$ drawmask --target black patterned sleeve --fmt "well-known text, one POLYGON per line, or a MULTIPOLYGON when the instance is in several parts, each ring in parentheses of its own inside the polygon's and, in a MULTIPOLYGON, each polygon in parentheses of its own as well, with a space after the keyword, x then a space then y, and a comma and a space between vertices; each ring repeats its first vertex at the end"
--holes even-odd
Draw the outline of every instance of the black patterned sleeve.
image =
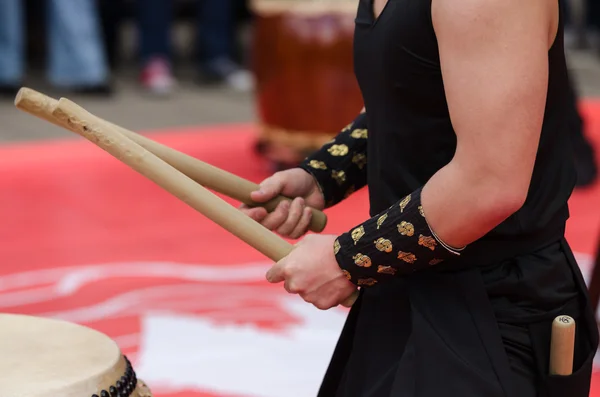
POLYGON ((456 249, 448 246, 441 241, 429 227, 420 198, 421 189, 418 189, 389 208, 339 236, 334 245, 334 252, 338 263, 350 281, 361 287, 368 287, 391 280, 396 276, 402 276, 434 266, 440 263, 456 259, 460 256, 462 249, 456 249))
POLYGON ((367 164, 366 150, 367 146, 367 116, 363 111, 353 122, 347 126, 331 141, 303 161, 299 167, 312 174, 320 187, 325 197, 326 207, 330 207, 340 202, 356 191, 365 186, 367 182, 366 168, 367 164))

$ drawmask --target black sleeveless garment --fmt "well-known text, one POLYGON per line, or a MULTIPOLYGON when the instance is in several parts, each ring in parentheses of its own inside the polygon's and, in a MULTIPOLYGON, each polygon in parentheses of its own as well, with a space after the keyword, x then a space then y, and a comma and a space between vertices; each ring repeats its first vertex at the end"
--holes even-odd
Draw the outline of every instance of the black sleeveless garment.
MULTIPOLYGON (((568 79, 563 40, 563 23, 561 18, 558 35, 548 54, 550 72, 545 117, 530 189, 525 206, 480 240, 472 244, 460 259, 460 267, 421 272, 393 283, 364 290, 350 313, 320 390, 319 397, 498 397, 587 396, 598 335, 588 302, 586 287, 564 236, 565 223, 568 218, 567 202, 576 180, 568 128, 568 79), (578 319, 575 374, 568 377, 547 376, 551 321, 559 314, 568 314, 578 319)), ((379 18, 374 17, 372 0, 360 0, 355 22, 354 59, 356 76, 364 99, 368 121, 367 166, 371 217, 426 183, 431 176, 450 161, 456 148, 456 139, 447 108, 436 39, 431 16, 431 0, 389 0, 379 18)))

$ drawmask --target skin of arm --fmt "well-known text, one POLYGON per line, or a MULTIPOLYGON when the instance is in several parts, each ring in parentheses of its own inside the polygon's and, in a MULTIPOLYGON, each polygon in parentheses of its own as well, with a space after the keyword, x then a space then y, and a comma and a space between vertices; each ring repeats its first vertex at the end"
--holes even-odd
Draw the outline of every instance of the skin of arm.
POLYGON ((534 0, 525 2, 518 0, 432 0, 432 18, 438 41, 441 67, 450 116, 457 138, 457 147, 455 155, 449 164, 437 172, 424 186, 421 199, 430 226, 440 239, 452 247, 462 247, 482 237, 521 207, 526 199, 537 152, 544 114, 548 80, 548 50, 556 36, 558 7, 556 0, 534 0))

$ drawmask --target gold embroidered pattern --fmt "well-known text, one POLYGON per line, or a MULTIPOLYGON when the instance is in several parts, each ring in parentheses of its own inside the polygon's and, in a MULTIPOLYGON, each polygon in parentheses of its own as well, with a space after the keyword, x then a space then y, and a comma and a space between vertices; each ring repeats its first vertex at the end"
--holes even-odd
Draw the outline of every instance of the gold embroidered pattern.
POLYGON ((425 217, 424 211, 422 206, 421 205, 419 206, 418 207, 419 212, 422 217, 425 217))
POLYGON ((392 242, 389 240, 384 238, 380 238, 374 242, 377 249, 382 252, 390 253, 393 249, 392 242))
POLYGON ((381 228, 380 227, 384 222, 387 219, 388 215, 387 213, 378 218, 377 223, 377 229, 381 228))
POLYGON ((411 195, 408 195, 401 201, 399 205, 400 207, 401 213, 403 212, 405 208, 411 200, 411 195))
POLYGON ((327 168, 327 167, 325 163, 326 162, 315 160, 314 159, 309 162, 309 166, 316 169, 326 170, 327 168))
POLYGON ((365 234, 364 226, 360 226, 360 227, 353 229, 351 233, 351 236, 356 246, 357 243, 365 234))
POLYGON ((436 241, 433 237, 420 235, 419 237, 418 244, 427 248, 428 248, 433 251, 437 245, 436 241))
POLYGON ((436 265, 444 261, 442 260, 444 259, 432 259, 429 263, 429 265, 436 265))
POLYGON ((366 139, 368 135, 368 130, 366 129, 356 129, 352 131, 351 136, 352 138, 359 139, 366 139))
POLYGON ((333 156, 344 156, 348 154, 349 150, 348 146, 344 144, 335 144, 328 148, 328 152, 333 156))
POLYGON ((341 248, 341 246, 339 240, 336 239, 334 243, 334 255, 337 255, 339 252, 341 248))
POLYGON ((414 228, 413 224, 410 223, 405 221, 402 221, 401 223, 397 225, 398 229, 398 231, 401 235, 408 236, 410 237, 414 235, 414 228))
POLYGON ((351 280, 351 274, 346 270, 342 270, 342 272, 347 279, 350 280, 351 280))
POLYGON ((352 257, 356 265, 360 267, 364 267, 369 268, 372 264, 370 257, 367 256, 360 253, 359 253, 352 257))
POLYGON ((355 154, 352 159, 352 162, 357 165, 358 168, 362 170, 367 163, 367 159, 365 154, 359 153, 357 154, 355 154))
POLYGON ((417 258, 416 257, 414 254, 405 252, 399 251, 398 255, 398 259, 411 264, 415 262, 417 258))
POLYGON ((372 278, 367 278, 369 279, 359 279, 357 284, 360 286, 362 285, 367 286, 372 286, 377 283, 377 280, 376 280, 372 278))
POLYGON ((332 178, 339 184, 337 185, 342 185, 346 180, 346 175, 344 171, 332 171, 332 178))
POLYGON ((379 265, 378 267, 378 271, 376 272, 383 274, 395 275, 396 271, 396 269, 390 266, 385 266, 379 265))

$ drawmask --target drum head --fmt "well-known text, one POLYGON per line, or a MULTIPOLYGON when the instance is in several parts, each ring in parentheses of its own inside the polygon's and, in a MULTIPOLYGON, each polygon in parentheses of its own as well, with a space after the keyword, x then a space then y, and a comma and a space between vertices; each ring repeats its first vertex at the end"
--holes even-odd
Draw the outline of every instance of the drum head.
POLYGON ((118 386, 126 393, 118 395, 142 397, 138 390, 143 386, 138 384, 137 380, 129 362, 122 354, 116 343, 105 335, 89 328, 63 321, 20 315, 0 314, 0 396, 37 397, 57 396, 68 397, 91 397, 95 394, 99 397, 111 396, 111 385, 114 392, 118 386))

